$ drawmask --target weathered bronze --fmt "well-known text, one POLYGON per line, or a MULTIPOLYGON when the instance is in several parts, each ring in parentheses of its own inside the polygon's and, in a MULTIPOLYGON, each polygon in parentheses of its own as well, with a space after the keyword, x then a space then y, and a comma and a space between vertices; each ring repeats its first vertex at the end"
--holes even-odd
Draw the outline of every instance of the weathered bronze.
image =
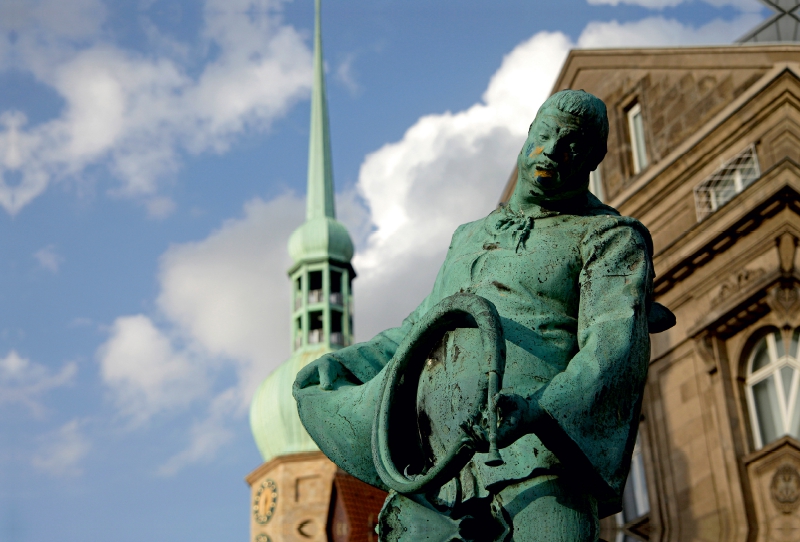
POLYGON ((378 522, 381 541, 437 540, 596 541, 599 518, 618 511, 634 445, 649 356, 649 334, 673 326, 675 317, 665 308, 652 302, 652 245, 649 233, 637 220, 621 216, 587 191, 589 175, 605 156, 608 122, 604 103, 586 92, 565 90, 550 97, 539 110, 518 159, 519 178, 511 201, 485 218, 457 228, 432 292, 399 327, 382 332, 370 341, 327 354, 301 370, 293 387, 301 420, 322 451, 346 472, 390 492, 378 522))

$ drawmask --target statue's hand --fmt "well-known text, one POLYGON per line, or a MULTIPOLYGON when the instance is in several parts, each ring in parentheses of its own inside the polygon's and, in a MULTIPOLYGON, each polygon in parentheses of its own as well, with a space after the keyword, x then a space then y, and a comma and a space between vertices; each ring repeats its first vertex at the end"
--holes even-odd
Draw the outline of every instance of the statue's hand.
POLYGON ((495 397, 498 413, 498 420, 497 441, 500 448, 506 447, 521 437, 535 431, 543 412, 536 399, 532 398, 526 398, 507 390, 501 390, 495 397))
POLYGON ((299 371, 296 377, 295 386, 300 389, 318 384, 321 389, 326 390, 332 390, 335 382, 341 377, 345 377, 349 373, 338 360, 328 356, 323 356, 307 365, 299 371))

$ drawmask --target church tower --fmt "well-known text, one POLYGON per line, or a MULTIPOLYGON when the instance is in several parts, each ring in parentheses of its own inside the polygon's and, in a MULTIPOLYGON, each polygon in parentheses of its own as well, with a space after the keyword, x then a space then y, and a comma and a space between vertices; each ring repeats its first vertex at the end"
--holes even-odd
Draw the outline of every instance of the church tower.
POLYGON ((292 395, 292 386, 297 372, 310 362, 331 351, 353 343, 351 285, 355 274, 350 263, 354 250, 348 231, 335 217, 335 210, 330 138, 321 39, 320 0, 315 0, 316 17, 314 39, 313 82, 309 149, 306 220, 290 237, 288 249, 294 263, 288 271, 292 292, 291 311, 291 356, 261 383, 252 401, 250 415, 251 430, 264 463, 245 478, 251 487, 251 542, 328 541, 330 509, 335 508, 337 468, 319 450, 302 425, 292 395))

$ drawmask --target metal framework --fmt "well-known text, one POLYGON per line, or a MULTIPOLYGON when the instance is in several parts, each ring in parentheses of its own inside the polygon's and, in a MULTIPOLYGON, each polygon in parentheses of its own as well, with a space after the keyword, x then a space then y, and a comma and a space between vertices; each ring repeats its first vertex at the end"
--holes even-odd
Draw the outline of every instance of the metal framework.
POLYGON ((750 146, 726 162, 711 175, 695 187, 694 192, 697 220, 702 221, 715 212, 759 178, 761 174, 755 147, 752 143, 750 146))
POLYGON ((800 0, 760 0, 763 4, 777 12, 769 19, 738 40, 737 43, 753 43, 790 42, 800 40, 800 4, 800 0))

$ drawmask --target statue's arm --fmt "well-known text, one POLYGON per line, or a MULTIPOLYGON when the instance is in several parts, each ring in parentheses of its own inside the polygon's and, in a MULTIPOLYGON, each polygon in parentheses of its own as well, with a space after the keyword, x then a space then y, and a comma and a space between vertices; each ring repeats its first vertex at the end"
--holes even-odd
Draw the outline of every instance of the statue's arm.
POLYGON ((624 486, 637 429, 650 352, 647 318, 652 289, 652 260, 648 231, 633 219, 609 217, 603 219, 585 236, 581 247, 583 266, 579 276, 580 300, 577 335, 579 350, 562 373, 557 374, 538 394, 533 410, 540 409, 538 436, 565 463, 571 461, 588 471, 601 492, 613 500, 619 497, 624 486))

